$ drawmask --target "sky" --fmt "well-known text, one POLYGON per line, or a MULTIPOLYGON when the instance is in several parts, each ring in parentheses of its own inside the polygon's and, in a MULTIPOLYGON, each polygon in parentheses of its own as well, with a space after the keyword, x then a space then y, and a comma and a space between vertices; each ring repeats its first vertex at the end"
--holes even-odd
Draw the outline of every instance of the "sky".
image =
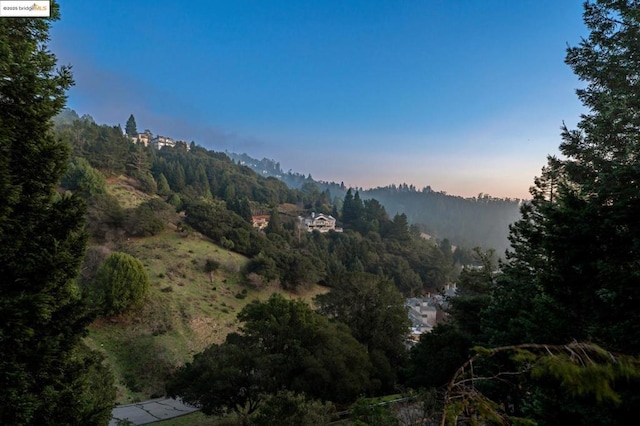
POLYGON ((59 0, 62 18, 52 26, 50 47, 61 64, 71 64, 76 84, 68 93, 68 106, 81 114, 90 114, 99 124, 124 125, 132 113, 140 130, 184 140, 218 151, 227 151, 280 161, 282 169, 311 175, 318 180, 333 181, 364 188, 404 183, 468 197, 483 193, 498 197, 529 198, 528 190, 549 155, 557 155, 562 123, 574 127, 584 110, 574 92, 582 84, 563 61, 567 45, 576 45, 587 33, 582 21, 582 0, 359 0, 255 0, 170 0, 111 1, 59 0))

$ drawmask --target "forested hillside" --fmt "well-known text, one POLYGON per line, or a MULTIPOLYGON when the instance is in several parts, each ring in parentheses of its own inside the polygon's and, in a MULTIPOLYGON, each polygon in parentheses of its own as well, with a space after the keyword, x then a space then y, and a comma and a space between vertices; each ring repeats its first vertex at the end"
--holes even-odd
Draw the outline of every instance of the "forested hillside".
MULTIPOLYGON (((375 199, 361 200, 357 191, 348 190, 339 207, 314 185, 292 190, 277 178, 260 176, 246 166, 234 163, 226 154, 208 150, 194 144, 158 149, 135 142, 117 126, 99 125, 88 115, 81 117, 68 109, 54 119, 56 134, 69 146, 71 154, 68 170, 61 180, 61 191, 71 191, 87 202, 87 229, 91 238, 78 284, 98 320, 91 328, 95 341, 107 349, 107 357, 117 371, 119 401, 162 395, 170 372, 191 358, 180 347, 202 348, 202 344, 213 345, 209 350, 223 357, 236 350, 279 357, 281 348, 258 350, 258 341, 233 336, 239 329, 235 320, 224 319, 250 308, 232 300, 253 297, 262 300, 272 291, 301 295, 319 285, 363 299, 364 309, 353 321, 355 304, 337 308, 344 297, 321 299, 317 302, 330 317, 342 318, 346 326, 317 339, 328 339, 324 347, 308 347, 324 373, 334 376, 330 383, 310 372, 305 382, 288 368, 303 369, 308 358, 293 358, 281 369, 264 371, 281 378, 274 384, 259 383, 259 395, 283 387, 319 397, 346 405, 362 394, 381 394, 393 391, 408 355, 402 341, 408 324, 403 297, 439 291, 457 275, 462 265, 475 262, 470 251, 458 246, 454 251, 449 241, 425 240, 417 227, 411 226, 403 213, 390 217, 375 199), (322 213, 336 215, 339 227, 329 232, 308 231, 300 218, 322 213), (131 359, 122 348, 138 348, 142 346, 154 348, 157 368, 144 370, 141 359, 131 359), (361 369, 354 377, 338 380, 350 367, 331 364, 329 350, 349 354, 345 362, 358 364, 361 369), (252 222, 255 215, 268 218, 268 225, 260 231, 252 222), (223 254, 228 251, 244 258, 229 265, 223 254), (135 333, 122 327, 138 323, 135 333), (347 346, 329 349, 335 340, 347 346), (212 324, 204 329, 193 322, 212 324), (364 324, 365 313, 372 319, 364 324)), ((281 306, 282 300, 271 298, 261 309, 290 309, 308 317, 313 328, 329 320, 304 304, 281 306)), ((171 390, 182 395, 188 384, 175 382, 171 390)), ((229 403, 217 401, 215 411, 229 403)), ((252 332, 249 328, 240 328, 244 336, 252 332)), ((290 327, 308 327, 305 322, 290 327)), ((232 387, 220 392, 236 392, 232 387)), ((307 343, 292 341, 292 346, 307 343)), ((314 335, 311 330, 298 333, 314 335)))
MULTIPOLYGON (((520 218, 519 208, 523 200, 493 197, 487 194, 480 194, 476 197, 467 198, 436 191, 428 186, 420 189, 412 185, 402 184, 366 189, 358 188, 359 196, 363 199, 377 199, 390 214, 404 213, 411 224, 419 225, 424 232, 440 240, 447 238, 455 245, 461 245, 465 247, 481 247, 485 249, 494 249, 501 257, 509 246, 508 235, 510 225, 520 218)), ((343 183, 317 181, 310 175, 306 175, 291 171, 285 172, 281 170, 280 163, 266 158, 258 160, 246 154, 227 153, 230 157, 239 163, 247 166, 263 176, 272 176, 282 180, 291 188, 299 189, 304 192, 320 192, 339 206, 348 189, 343 183)))
POLYGON ((236 164, 225 154, 207 150, 194 144, 188 149, 179 147, 157 150, 134 143, 117 127, 96 124, 90 117, 73 117, 73 113, 66 112, 66 119, 58 118, 56 128, 57 133, 70 144, 73 157, 70 170, 62 180, 63 187, 82 193, 89 202, 90 226, 97 241, 133 236, 153 235, 163 229, 163 221, 172 216, 172 211, 184 212, 185 218, 179 222, 180 226, 193 228, 223 247, 251 257, 247 272, 253 273, 266 282, 275 280, 288 289, 302 284, 329 283, 344 271, 368 272, 391 278, 401 292, 408 295, 437 290, 451 278, 455 259, 459 264, 472 261, 468 251, 461 248, 454 254, 446 241, 444 246, 419 238, 419 229, 410 227, 406 215, 389 216, 377 200, 362 200, 347 192, 340 212, 327 195, 314 188, 290 189, 281 181, 272 177, 264 178, 245 166, 236 164), (104 176, 116 176, 123 173, 131 178, 138 189, 152 198, 127 213, 104 189, 104 176), (300 230, 299 217, 313 213, 334 213, 346 231, 319 235, 300 230), (263 233, 252 227, 252 216, 260 213, 270 215, 270 224, 263 233))

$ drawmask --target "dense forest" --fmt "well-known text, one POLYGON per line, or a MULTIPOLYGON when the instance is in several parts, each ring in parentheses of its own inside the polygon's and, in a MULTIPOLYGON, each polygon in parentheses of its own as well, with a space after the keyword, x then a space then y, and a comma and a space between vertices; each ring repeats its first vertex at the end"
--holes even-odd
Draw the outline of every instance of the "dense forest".
MULTIPOLYGON (((353 424, 391 425, 406 424, 626 424, 635 416, 640 380, 640 317, 638 149, 640 75, 640 10, 634 1, 601 0, 585 4, 584 20, 591 34, 577 46, 568 48, 566 62, 586 85, 576 93, 587 109, 576 129, 562 128, 561 158, 551 157, 508 233, 511 248, 504 260, 497 261, 492 250, 453 248, 450 239, 423 239, 424 228, 410 223, 409 213, 391 212, 378 199, 365 197, 358 188, 346 188, 341 198, 310 180, 293 189, 276 177, 265 177, 223 153, 205 149, 194 142, 156 150, 131 140, 137 129, 133 114, 125 127, 96 124, 93 119, 64 109, 66 91, 73 82, 69 67, 56 68, 56 58, 47 48, 49 25, 58 15, 56 2, 49 20, 0 19, 0 58, 0 91, 0 276, 0 385, 0 424, 108 424, 115 395, 113 375, 100 352, 84 343, 91 322, 142 309, 149 292, 149 274, 126 242, 159 234, 170 227, 185 235, 202 234, 212 245, 246 256, 246 268, 238 272, 246 289, 274 285, 283 291, 247 304, 237 313, 238 329, 193 356, 192 360, 167 372, 166 393, 196 405, 207 415, 224 415, 239 425, 329 424, 335 411, 344 409, 353 424), (455 279, 459 292, 445 301, 446 319, 409 350, 404 342, 409 325, 404 297, 438 290, 455 279), (308 232, 298 218, 315 212, 335 215, 344 231, 308 232), (145 199, 129 206, 106 190, 109 180, 127 180, 145 199), (400 412, 362 398, 400 393, 408 395, 412 405, 400 412), (316 296, 313 305, 283 295, 318 283, 329 290, 316 296), (269 214, 269 224, 261 231, 252 224, 254 214, 269 214)), ((380 191, 403 194, 404 203, 428 191, 401 186, 380 191)), ((497 206, 516 202, 482 196, 472 202, 497 206)), ((203 268, 213 274, 221 265, 209 260, 203 268)))

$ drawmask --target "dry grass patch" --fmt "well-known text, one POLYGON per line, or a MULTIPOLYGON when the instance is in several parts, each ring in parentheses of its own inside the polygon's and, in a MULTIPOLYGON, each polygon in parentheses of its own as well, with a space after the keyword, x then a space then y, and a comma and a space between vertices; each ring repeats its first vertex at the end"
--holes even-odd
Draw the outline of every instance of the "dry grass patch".
POLYGON ((116 177, 111 177, 107 179, 107 193, 115 197, 123 208, 127 209, 136 207, 148 199, 155 198, 155 196, 142 192, 135 187, 136 181, 129 177, 121 175, 116 177))

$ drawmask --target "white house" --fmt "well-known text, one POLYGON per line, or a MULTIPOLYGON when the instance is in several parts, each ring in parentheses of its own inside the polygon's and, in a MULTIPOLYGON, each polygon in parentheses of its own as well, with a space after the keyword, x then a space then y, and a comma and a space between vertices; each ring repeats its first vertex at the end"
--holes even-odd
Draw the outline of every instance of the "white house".
POLYGON ((342 232, 342 228, 336 228, 336 219, 329 215, 311 213, 313 214, 309 217, 304 218, 300 217, 299 219, 302 227, 303 227, 309 232, 316 230, 322 233, 331 231, 342 232))
POLYGON ((157 136, 151 140, 151 144, 153 148, 159 150, 166 146, 173 147, 175 146, 175 140, 171 138, 159 135, 157 136))

